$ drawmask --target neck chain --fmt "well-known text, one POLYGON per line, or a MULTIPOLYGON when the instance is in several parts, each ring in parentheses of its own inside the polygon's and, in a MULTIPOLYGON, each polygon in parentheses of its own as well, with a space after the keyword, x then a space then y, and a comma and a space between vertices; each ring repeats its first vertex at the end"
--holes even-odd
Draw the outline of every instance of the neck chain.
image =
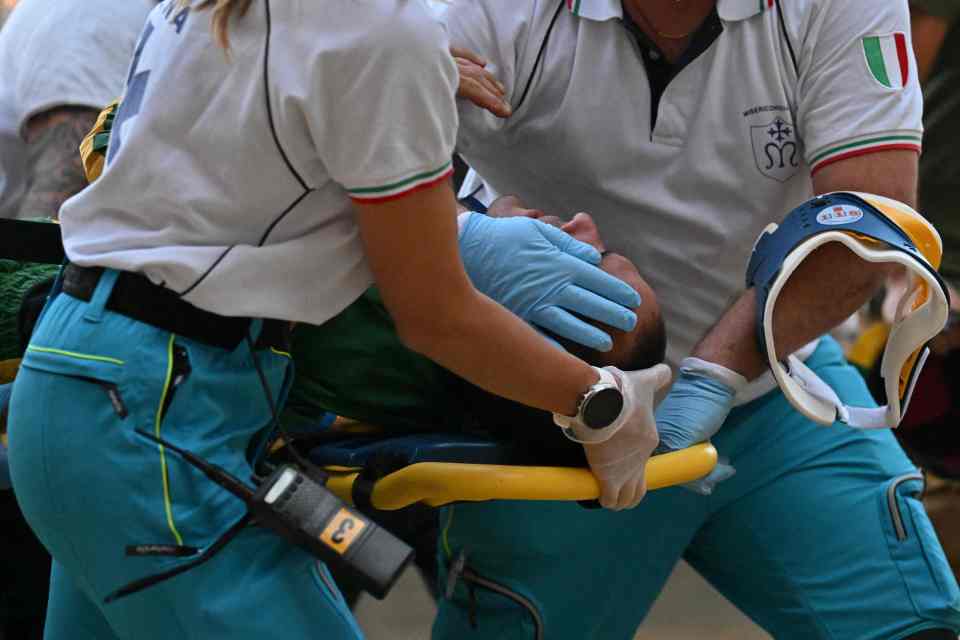
MULTIPOLYGON (((700 25, 698 25, 686 33, 669 33, 660 31, 656 27, 643 11, 638 8, 637 13, 649 29, 659 37, 669 40, 679 40, 687 38, 693 34, 698 29, 700 25)), ((683 8, 684 0, 673 0, 674 7, 677 11, 683 8)))

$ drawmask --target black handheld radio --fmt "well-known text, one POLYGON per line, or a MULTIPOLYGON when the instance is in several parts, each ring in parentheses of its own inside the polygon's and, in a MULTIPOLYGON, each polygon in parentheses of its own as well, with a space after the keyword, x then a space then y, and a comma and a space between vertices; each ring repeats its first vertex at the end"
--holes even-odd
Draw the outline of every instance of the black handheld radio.
MULTIPOLYGON (((138 434, 175 452, 214 482, 247 504, 248 512, 203 552, 190 561, 159 574, 136 580, 105 597, 107 603, 138 592, 189 570, 209 560, 249 524, 263 526, 353 579, 373 596, 383 599, 414 555, 411 547, 369 519, 348 507, 319 481, 294 466, 281 465, 264 478, 254 477, 257 488, 252 489, 224 469, 151 433, 136 428, 138 434)), ((273 426, 283 432, 278 411, 249 332, 245 339, 273 418, 273 426)), ((317 469, 306 460, 301 460, 304 469, 317 469)), ((295 448, 290 448, 294 457, 299 458, 295 448)))
MULTIPOLYGON (((252 523, 267 528, 336 569, 347 574, 373 596, 383 599, 413 556, 413 551, 408 545, 369 519, 350 508, 324 486, 294 466, 284 464, 259 481, 257 488, 253 490, 222 468, 200 458, 194 454, 148 432, 137 429, 138 434, 175 452, 214 482, 242 500, 248 507, 248 515, 242 522, 244 526, 252 516, 252 523)), ((106 601, 112 601, 139 591, 190 568, 184 567, 169 574, 141 580, 111 594, 106 601)), ((218 551, 224 544, 214 544, 208 556, 218 551)), ((227 535, 235 535, 242 527, 235 527, 227 535)))

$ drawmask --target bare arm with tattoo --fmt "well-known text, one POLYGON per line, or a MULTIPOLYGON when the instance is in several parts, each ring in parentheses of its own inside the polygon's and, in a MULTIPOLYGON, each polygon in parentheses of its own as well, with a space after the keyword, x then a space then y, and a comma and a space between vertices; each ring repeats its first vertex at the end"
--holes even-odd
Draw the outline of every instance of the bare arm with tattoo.
POLYGON ((24 135, 27 146, 29 174, 27 191, 22 201, 18 215, 19 218, 46 217, 56 218, 64 201, 84 188, 87 184, 79 152, 79 144, 94 125, 98 110, 85 107, 64 106, 52 109, 33 116, 27 123, 24 135))

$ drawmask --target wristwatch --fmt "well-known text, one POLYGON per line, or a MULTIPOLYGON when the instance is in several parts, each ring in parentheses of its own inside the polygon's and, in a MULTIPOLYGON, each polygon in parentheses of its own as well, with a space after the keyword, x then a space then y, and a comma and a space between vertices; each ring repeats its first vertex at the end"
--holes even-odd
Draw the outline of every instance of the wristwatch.
POLYGON ((594 367, 600 376, 599 380, 583 393, 579 400, 576 416, 569 416, 553 413, 554 422, 563 429, 565 435, 572 440, 579 442, 594 443, 605 441, 620 427, 618 420, 624 410, 624 397, 616 378, 610 371, 594 367))

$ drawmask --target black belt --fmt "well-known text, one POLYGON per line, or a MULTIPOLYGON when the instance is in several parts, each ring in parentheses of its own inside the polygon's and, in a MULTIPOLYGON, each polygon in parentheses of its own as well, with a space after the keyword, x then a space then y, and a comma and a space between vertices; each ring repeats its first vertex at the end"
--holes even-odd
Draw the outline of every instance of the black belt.
MULTIPOLYGON (((243 340, 250 330, 252 319, 243 317, 227 317, 203 310, 185 301, 172 290, 152 283, 144 276, 130 272, 120 272, 106 305, 107 309, 164 330, 217 347, 233 351, 243 340)), ((70 264, 65 267, 63 275, 63 291, 69 295, 88 302, 92 297, 103 271, 101 267, 84 267, 70 264)), ((256 343, 256 348, 276 347, 285 351, 289 350, 290 322, 266 319, 256 343)))

